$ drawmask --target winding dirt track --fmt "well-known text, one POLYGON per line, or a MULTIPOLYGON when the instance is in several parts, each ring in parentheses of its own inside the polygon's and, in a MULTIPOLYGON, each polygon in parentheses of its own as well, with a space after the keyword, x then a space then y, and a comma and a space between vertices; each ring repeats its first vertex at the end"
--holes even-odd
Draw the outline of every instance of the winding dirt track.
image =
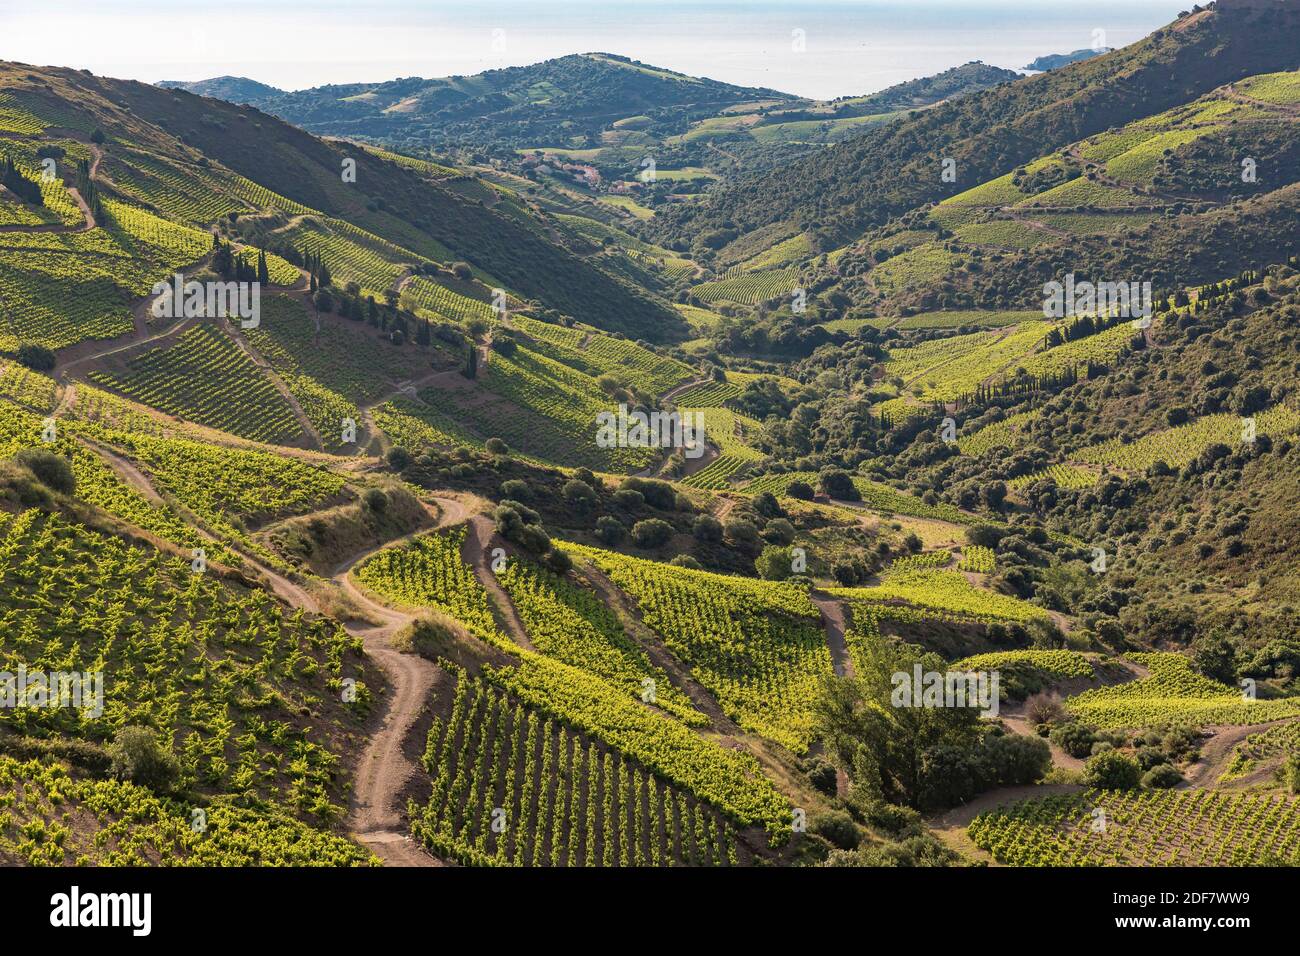
MULTIPOLYGON (((390 645, 392 635, 411 620, 412 616, 375 602, 352 582, 348 573, 352 567, 376 551, 430 531, 427 527, 396 541, 390 541, 351 558, 336 570, 333 579, 355 603, 384 623, 369 627, 348 626, 349 632, 361 637, 366 652, 384 671, 394 689, 380 727, 369 740, 357 763, 349 827, 354 837, 390 866, 439 866, 443 864, 414 843, 404 832, 398 800, 405 785, 418 768, 403 753, 403 744, 428 699, 438 669, 432 663, 420 657, 399 652, 390 645)), ((434 527, 445 527, 466 521, 470 516, 464 505, 452 499, 434 498, 441 511, 434 527)))

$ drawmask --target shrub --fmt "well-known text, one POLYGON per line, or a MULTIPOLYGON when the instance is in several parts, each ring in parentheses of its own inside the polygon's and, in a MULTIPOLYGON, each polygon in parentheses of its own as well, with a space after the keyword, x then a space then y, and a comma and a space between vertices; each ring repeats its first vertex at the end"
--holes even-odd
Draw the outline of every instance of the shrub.
POLYGON ((790 521, 784 518, 775 518, 768 522, 763 533, 763 537, 772 544, 781 545, 791 545, 795 539, 795 530, 790 521))
POLYGON ((1155 789, 1168 789, 1176 786, 1184 780, 1183 776, 1178 770, 1168 763, 1163 763, 1153 767, 1144 774, 1141 779, 1141 785, 1146 788, 1155 789))
POLYGON ((509 447, 507 443, 498 437, 491 437, 486 440, 484 447, 491 454, 497 456, 503 456, 509 454, 509 447))
POLYGON ((618 506, 630 511, 639 511, 645 506, 645 499, 641 492, 631 489, 621 488, 613 494, 614 501, 618 506))
POLYGON ((590 484, 575 477, 564 484, 562 494, 566 502, 580 511, 586 511, 597 502, 597 494, 590 484))
POLYGON ((787 489, 786 493, 788 497, 808 501, 813 500, 815 493, 813 487, 805 481, 794 481, 787 489))
POLYGON ((829 468, 822 470, 819 475, 819 483, 822 490, 831 498, 846 500, 858 500, 860 495, 849 473, 841 469, 829 468))
POLYGON ((616 545, 622 541, 626 535, 626 527, 614 517, 606 515, 597 519, 595 530, 596 536, 604 543, 608 545, 616 545))
POLYGON ((56 355, 52 350, 42 345, 33 343, 21 343, 17 349, 16 356, 18 363, 37 372, 50 372, 56 367, 56 355))
POLYGON ((376 488, 370 488, 365 493, 363 497, 363 503, 366 510, 376 514, 383 514, 386 510, 389 502, 388 497, 383 490, 376 488))
POLYGON ((770 545, 764 548, 755 561, 755 569, 759 576, 766 580, 780 581, 788 579, 793 573, 791 548, 770 545))
POLYGON ((643 549, 651 549, 661 547, 671 539, 673 532, 672 526, 665 521, 655 518, 638 521, 632 528, 632 540, 639 547, 643 549))
POLYGON ((1029 697, 1025 704, 1025 715, 1031 724, 1053 724, 1058 723, 1065 717, 1065 710, 1061 700, 1057 695, 1040 692, 1029 697))
POLYGON ((386 460, 390 467, 396 471, 402 471, 410 465, 412 459, 410 453, 404 448, 400 446, 395 446, 387 453, 386 460))
POLYGON ((861 842, 862 834, 847 811, 835 809, 815 814, 809 822, 809 830, 825 839, 834 846, 843 850, 854 850, 861 842))
POLYGON ((108 748, 112 773, 119 779, 131 781, 159 793, 165 793, 171 790, 179 779, 180 767, 179 762, 171 752, 163 748, 152 731, 144 727, 128 726, 117 731, 113 742, 108 748))
POLYGON ((71 495, 76 488, 76 480, 69 461, 61 456, 44 449, 29 448, 20 450, 15 458, 23 466, 42 484, 52 490, 71 495))
POLYGON ((562 576, 572 569, 573 563, 571 558, 568 553, 558 548, 554 548, 548 553, 547 553, 544 560, 547 567, 555 573, 562 576))
POLYGON ((1059 747, 1069 755, 1078 758, 1088 757, 1091 753, 1092 746, 1096 739, 1093 729, 1075 722, 1060 725, 1052 730, 1049 738, 1051 743, 1059 747))
POLYGON ((835 766, 823 757, 817 756, 808 761, 807 775, 813 787, 820 792, 829 796, 836 796, 838 787, 838 774, 835 766))
POLYGON ((1119 751, 1112 749, 1091 757, 1086 761, 1083 777, 1085 785, 1102 789, 1117 789, 1124 790, 1135 789, 1139 786, 1142 776, 1141 769, 1136 760, 1119 751))
POLYGON ((703 566, 696 558, 688 554, 679 554, 670 560, 669 564, 674 566, 697 570, 702 570, 703 566))
POLYGON ((723 536, 723 528, 721 522, 711 515, 701 515, 695 519, 692 528, 692 533, 697 540, 707 543, 716 543, 721 541, 723 536))
POLYGON ((525 501, 529 500, 532 496, 532 491, 529 485, 525 481, 518 479, 509 479, 501 483, 500 488, 500 492, 504 498, 525 501))

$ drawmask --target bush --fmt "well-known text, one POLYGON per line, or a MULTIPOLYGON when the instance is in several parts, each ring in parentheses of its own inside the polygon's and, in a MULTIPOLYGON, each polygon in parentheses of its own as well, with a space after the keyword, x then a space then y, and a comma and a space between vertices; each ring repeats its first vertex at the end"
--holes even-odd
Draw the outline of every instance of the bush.
POLYGON ((776 518, 769 521, 763 532, 763 537, 772 544, 781 545, 791 545, 795 539, 795 530, 790 521, 784 518, 776 518))
POLYGON ((1031 724, 1052 724, 1059 723, 1065 716, 1065 710, 1061 700, 1057 695, 1040 692, 1029 697, 1025 704, 1025 715, 1031 724))
POLYGON ((21 343, 17 349, 16 356, 18 363, 37 372, 50 372, 56 367, 56 355, 52 350, 42 345, 31 343, 21 343))
POLYGON ((756 545, 760 539, 756 528, 750 521, 743 519, 734 519, 727 522, 724 526, 724 537, 736 545, 756 545))
POLYGON ((692 528, 692 533, 697 540, 707 543, 716 543, 721 541, 723 536, 722 524, 712 515, 701 515, 695 519, 692 528))
POLYGON ((850 814, 843 810, 832 810, 815 814, 809 822, 809 831, 825 839, 834 846, 843 850, 853 850, 860 844, 862 835, 850 814))
POLYGON ((1183 775, 1170 764, 1164 763, 1153 767, 1144 774, 1141 779, 1141 785, 1146 788, 1155 789, 1168 789, 1176 786, 1184 780, 1183 775))
POLYGON ((26 468, 39 482, 51 490, 70 495, 75 491, 76 481, 70 462, 61 456, 45 449, 30 448, 20 450, 15 457, 19 464, 26 468))
POLYGON ((617 545, 626 537, 626 527, 614 517, 606 515, 599 518, 596 523, 595 532, 597 537, 604 543, 608 545, 617 545))
POLYGON ((809 501, 813 500, 815 493, 813 487, 805 481, 795 481, 787 488, 786 496, 800 500, 809 501))
POLYGON ((166 793, 174 787, 180 776, 180 763, 169 750, 163 748, 152 731, 144 727, 128 726, 120 729, 108 749, 111 762, 111 771, 118 779, 131 781, 159 793, 166 793))
POLYGON ((755 568, 758 575, 765 580, 780 581, 788 579, 793 573, 793 562, 791 548, 767 545, 755 561, 755 568))
POLYGON ((1103 789, 1129 790, 1138 788, 1142 778, 1141 769, 1136 760, 1119 751, 1112 749, 1091 757, 1086 761, 1083 777, 1084 785, 1103 789))
POLYGON ((639 547, 643 549, 651 549, 661 547, 670 540, 674 532, 673 527, 664 520, 652 518, 637 522, 632 529, 632 540, 639 547))
POLYGON ((503 456, 509 454, 509 447, 507 443, 498 437, 491 437, 486 440, 484 447, 491 454, 497 456, 503 456))
POLYGON ((634 477, 629 477, 620 484, 620 488, 639 492, 647 503, 656 509, 665 510, 674 510, 677 505, 677 492, 673 485, 664 481, 634 477))
POLYGON ((574 478, 565 483, 562 489, 562 495, 567 503, 580 511, 588 511, 598 500, 597 494, 590 484, 578 478, 574 478))
POLYGON ((823 757, 818 756, 810 759, 806 773, 813 787, 821 793, 833 797, 837 795, 838 785, 838 774, 835 766, 823 757))
POLYGON ((687 554, 678 554, 668 562, 673 566, 686 568, 694 570, 704 570, 702 565, 694 556, 687 554))
POLYGON ((390 467, 396 471, 402 471, 410 465, 412 459, 410 453, 404 448, 400 446, 395 446, 387 453, 386 460, 390 467))
POLYGON ((503 498, 525 501, 529 500, 532 496, 532 491, 529 485, 525 481, 518 479, 510 479, 501 483, 500 488, 500 492, 503 498))
POLYGON ((822 490, 831 498, 852 501, 860 499, 860 495, 849 473, 841 469, 829 468, 822 470, 819 475, 819 483, 822 490))
POLYGON ((370 488, 365 493, 363 497, 363 503, 366 510, 376 514, 383 514, 386 510, 389 502, 387 494, 383 490, 376 488, 370 488))
POLYGON ((641 492, 634 490, 625 488, 621 488, 613 494, 614 502, 620 507, 630 511, 639 511, 645 506, 645 499, 641 492))
POLYGON ((547 567, 556 574, 562 576, 572 569, 573 565, 572 559, 567 552, 557 548, 553 548, 550 552, 546 554, 544 561, 547 567))
POLYGON ((1059 747, 1069 755, 1080 759, 1090 756, 1092 747, 1096 737, 1092 729, 1076 722, 1059 725, 1053 729, 1049 737, 1051 743, 1059 747))

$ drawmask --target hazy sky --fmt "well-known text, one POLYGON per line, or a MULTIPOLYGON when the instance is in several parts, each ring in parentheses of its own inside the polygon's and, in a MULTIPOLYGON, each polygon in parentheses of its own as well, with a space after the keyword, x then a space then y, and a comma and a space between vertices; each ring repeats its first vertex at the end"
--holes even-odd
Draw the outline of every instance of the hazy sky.
POLYGON ((1015 69, 1039 55, 1095 45, 1124 46, 1174 18, 1184 0, 566 0, 219 0, 64 0, 51 4, 30 0, 0 0, 0 59, 92 69, 95 73, 147 81, 200 79, 223 74, 244 75, 288 90, 330 83, 377 81, 403 76, 443 76, 530 63, 567 53, 597 51, 618 53, 691 74, 818 97, 863 93, 975 59, 1015 69), (795 30, 803 30, 804 50, 795 51, 795 30))

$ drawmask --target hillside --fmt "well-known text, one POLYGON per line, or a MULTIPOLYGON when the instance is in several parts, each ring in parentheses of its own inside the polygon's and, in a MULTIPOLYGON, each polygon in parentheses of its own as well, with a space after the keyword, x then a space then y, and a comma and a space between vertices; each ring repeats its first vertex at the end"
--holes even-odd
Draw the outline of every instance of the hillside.
POLYGON ((814 229, 825 252, 875 225, 926 203, 943 200, 1057 147, 1175 106, 1243 76, 1295 68, 1299 17, 1292 3, 1215 9, 1188 17, 1129 47, 948 103, 803 160, 779 172, 748 177, 713 194, 702 206, 677 208, 656 223, 659 237, 724 228, 751 230, 779 222, 814 229), (941 158, 954 159, 956 175, 951 183, 941 178, 941 158))

